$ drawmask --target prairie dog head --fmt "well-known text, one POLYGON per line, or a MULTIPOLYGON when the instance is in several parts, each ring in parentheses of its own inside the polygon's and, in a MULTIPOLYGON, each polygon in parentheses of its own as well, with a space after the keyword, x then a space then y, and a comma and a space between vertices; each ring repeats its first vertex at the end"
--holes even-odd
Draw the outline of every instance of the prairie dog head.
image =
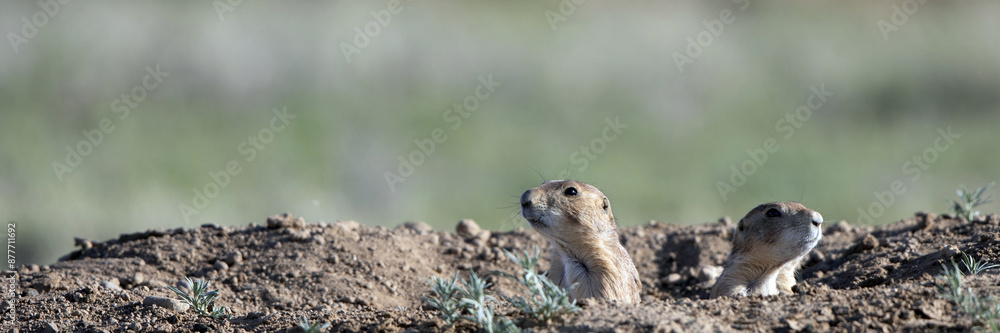
POLYGON ((593 238, 586 236, 602 235, 608 232, 615 232, 616 226, 609 199, 597 188, 588 184, 569 180, 553 180, 544 183, 523 193, 520 199, 522 215, 534 228, 548 238, 564 245, 585 238, 593 238))
POLYGON ((775 262, 786 262, 806 254, 813 249, 822 237, 821 227, 823 220, 822 215, 798 203, 792 202, 774 202, 760 205, 751 210, 747 215, 740 220, 733 236, 733 255, 742 255, 764 261, 775 262))

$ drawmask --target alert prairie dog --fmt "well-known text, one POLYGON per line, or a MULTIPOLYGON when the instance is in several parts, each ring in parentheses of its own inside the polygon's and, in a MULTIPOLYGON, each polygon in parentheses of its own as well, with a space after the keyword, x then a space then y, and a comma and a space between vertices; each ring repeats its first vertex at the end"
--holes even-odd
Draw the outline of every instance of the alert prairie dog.
POLYGON ((780 294, 792 294, 791 288, 796 284, 795 274, 801 263, 822 237, 822 215, 796 202, 777 202, 758 205, 739 221, 732 240, 732 252, 726 261, 724 270, 711 291, 711 298, 723 296, 766 296, 780 294))
POLYGON ((551 245, 550 267, 548 276, 555 284, 567 289, 573 299, 591 298, 622 301, 628 303, 639 303, 641 286, 638 273, 632 260, 618 239, 617 225, 611 209, 609 199, 595 187, 581 182, 558 180, 552 180, 524 192, 520 199, 522 216, 530 223, 532 227, 547 239, 551 245))

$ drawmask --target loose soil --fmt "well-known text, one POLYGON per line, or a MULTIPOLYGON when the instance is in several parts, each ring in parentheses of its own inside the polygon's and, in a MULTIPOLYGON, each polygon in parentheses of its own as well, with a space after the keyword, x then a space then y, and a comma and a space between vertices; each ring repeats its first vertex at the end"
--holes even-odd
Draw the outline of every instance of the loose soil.
MULTIPOLYGON (((287 214, 268 218, 266 224, 235 227, 208 225, 193 229, 152 230, 102 242, 77 240, 78 249, 49 266, 25 265, 17 273, 16 299, 6 295, 1 305, 5 330, 15 327, 21 331, 137 332, 291 332, 300 317, 333 324, 328 331, 372 332, 393 331, 475 331, 476 327, 466 321, 450 328, 422 298, 429 294, 429 276, 450 277, 459 272, 464 276, 471 270, 491 277, 493 293, 515 295, 520 290, 506 279, 490 275, 494 271, 514 272, 516 267, 501 250, 520 251, 541 247, 547 254, 547 242, 529 228, 505 232, 480 231, 470 220, 459 225, 458 232, 436 231, 424 223, 408 223, 392 229, 365 227, 353 221, 311 224, 287 214), (219 301, 234 314, 228 319, 201 318, 189 310, 181 312, 142 302, 148 296, 174 297, 167 285, 176 285, 186 276, 207 278, 221 295, 219 301)), ((643 295, 641 304, 583 301, 583 310, 548 324, 532 323, 508 304, 497 304, 497 311, 512 318, 523 327, 540 332, 647 331, 968 331, 977 324, 936 292, 942 265, 961 251, 991 263, 1000 263, 1000 218, 995 214, 974 222, 919 212, 915 217, 880 227, 851 226, 843 222, 825 226, 824 237, 804 265, 794 295, 764 297, 707 299, 708 292, 728 252, 733 223, 727 218, 708 225, 682 226, 654 222, 620 229, 620 239, 634 260, 642 278, 643 295)), ((1000 268, 966 278, 965 284, 981 295, 1000 296, 1000 268)), ((549 267, 543 258, 541 268, 549 267)))

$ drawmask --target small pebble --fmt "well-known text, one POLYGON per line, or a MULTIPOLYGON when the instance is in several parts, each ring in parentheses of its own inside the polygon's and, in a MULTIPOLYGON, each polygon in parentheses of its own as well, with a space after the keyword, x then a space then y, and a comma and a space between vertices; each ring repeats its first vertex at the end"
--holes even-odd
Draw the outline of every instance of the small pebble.
POLYGON ((456 233, 461 237, 467 239, 476 237, 482 230, 474 220, 470 219, 461 219, 456 227, 456 233))
POLYGON ((866 234, 859 245, 859 249, 865 251, 874 249, 880 246, 880 243, 877 238, 870 234, 866 234))
POLYGON ((111 290, 117 291, 121 291, 122 289, 117 282, 117 279, 109 281, 102 281, 98 284, 102 287, 111 290))
POLYGON ((419 235, 425 235, 433 232, 433 228, 425 222, 421 221, 410 221, 403 224, 402 227, 406 229, 411 230, 415 233, 419 235))
POLYGON ((51 333, 60 332, 58 328, 54 323, 49 322, 42 324, 42 327, 39 332, 47 333, 51 333))
POLYGON ((225 259, 224 259, 226 263, 230 266, 235 266, 240 264, 243 262, 243 258, 242 254, 238 251, 234 251, 227 254, 225 259))
POLYGON ((137 286, 142 285, 146 282, 146 278, 143 273, 137 272, 133 274, 130 280, 132 285, 137 286))
POLYGON ((214 269, 218 271, 225 271, 229 269, 229 265, 226 262, 222 261, 216 261, 214 265, 213 266, 214 269))
POLYGON ((681 275, 677 273, 669 273, 662 281, 667 284, 675 284, 681 281, 682 279, 681 275))
POLYGON ((947 245, 945 246, 939 250, 941 257, 945 259, 949 259, 953 257, 959 253, 961 251, 954 245, 947 245))
POLYGON ((187 282, 189 281, 185 280, 178 280, 175 284, 175 286, 182 290, 186 289, 189 290, 193 287, 187 282))
POLYGON ((89 240, 82 238, 78 237, 74 237, 74 245, 82 248, 83 249, 88 249, 93 247, 93 243, 89 240))
POLYGON ((699 282, 710 284, 714 284, 715 280, 722 274, 723 268, 718 266, 702 266, 699 271, 698 278, 699 282))
POLYGON ((150 296, 146 296, 143 301, 143 305, 150 306, 148 305, 153 305, 177 312, 184 312, 188 310, 189 306, 188 304, 176 299, 164 297, 150 296))

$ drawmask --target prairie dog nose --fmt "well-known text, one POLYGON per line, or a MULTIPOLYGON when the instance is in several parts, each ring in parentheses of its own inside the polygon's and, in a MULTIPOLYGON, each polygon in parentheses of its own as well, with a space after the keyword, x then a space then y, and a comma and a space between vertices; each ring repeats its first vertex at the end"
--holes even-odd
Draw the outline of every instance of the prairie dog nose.
POLYGON ((532 204, 531 197, 530 199, 530 194, 531 190, 528 190, 524 192, 520 198, 520 203, 522 207, 526 208, 531 206, 532 204))
POLYGON ((821 214, 815 211, 814 211, 812 212, 811 213, 811 218, 813 225, 817 226, 817 227, 821 225, 823 222, 823 218, 821 214))

